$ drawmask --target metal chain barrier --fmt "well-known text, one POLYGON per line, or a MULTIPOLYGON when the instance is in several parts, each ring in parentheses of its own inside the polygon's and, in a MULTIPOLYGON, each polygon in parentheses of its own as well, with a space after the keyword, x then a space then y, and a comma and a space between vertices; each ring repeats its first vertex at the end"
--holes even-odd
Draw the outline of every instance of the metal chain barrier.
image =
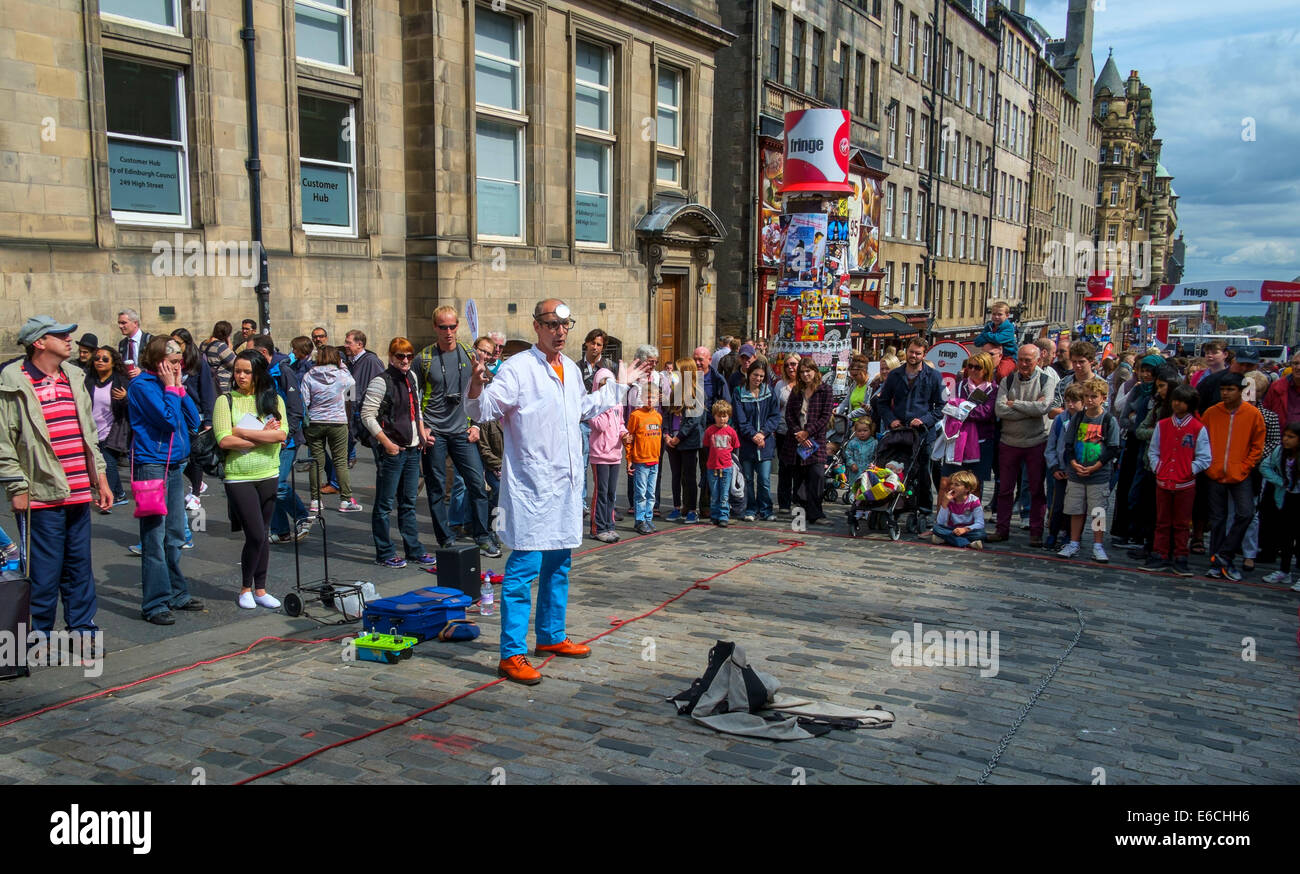
MULTIPOLYGON (((1011 592, 993 587, 907 577, 892 577, 890 582, 922 584, 936 583, 942 586, 970 591, 1022 598, 1073 611, 1078 621, 1078 629, 1073 639, 1023 706, 1008 731, 1004 734, 981 776, 977 779, 977 785, 984 785, 998 763, 1013 737, 1024 723, 1032 709, 1080 640, 1085 629, 1086 621, 1084 614, 1076 607, 1070 604, 1023 592, 1011 592)), ((816 572, 823 575, 831 573, 847 578, 850 574, 825 567, 796 562, 786 559, 765 558, 757 560, 753 563, 775 564, 816 572)), ((700 558, 732 560, 731 556, 704 553, 700 558)))

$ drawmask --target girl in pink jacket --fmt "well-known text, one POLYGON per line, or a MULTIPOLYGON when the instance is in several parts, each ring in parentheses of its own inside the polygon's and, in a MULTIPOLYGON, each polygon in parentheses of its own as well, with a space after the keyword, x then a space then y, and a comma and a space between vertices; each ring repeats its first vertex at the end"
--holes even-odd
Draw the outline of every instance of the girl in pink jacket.
MULTIPOLYGON (((616 490, 623 452, 622 438, 626 431, 621 405, 616 405, 586 422, 590 428, 589 443, 589 455, 593 470, 594 484, 591 513, 591 535, 600 542, 613 543, 620 539, 613 526, 616 490)), ((609 369, 600 369, 593 379, 593 391, 598 390, 608 381, 615 377, 609 369)))

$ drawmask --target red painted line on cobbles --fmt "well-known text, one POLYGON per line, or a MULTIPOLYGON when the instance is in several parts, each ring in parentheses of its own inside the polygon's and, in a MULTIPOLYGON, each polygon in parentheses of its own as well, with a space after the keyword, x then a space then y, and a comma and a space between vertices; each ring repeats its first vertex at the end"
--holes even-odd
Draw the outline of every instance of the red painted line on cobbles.
MULTIPOLYGON (((505 682, 505 678, 498 678, 425 709, 356 736, 326 745, 285 763, 238 781, 233 785, 244 785, 285 770, 332 749, 348 745, 400 726, 452 704, 478 692, 505 682)), ((596 641, 626 626, 658 612, 696 589, 709 590, 708 582, 766 556, 787 552, 805 545, 803 540, 779 540, 783 548, 756 554, 723 570, 696 581, 692 585, 648 611, 618 624, 582 642, 586 644, 596 641)), ((576 554, 580 556, 612 547, 638 542, 634 540, 622 541, 585 550, 576 554)), ((539 670, 550 663, 556 656, 550 656, 538 665, 539 670)), ((672 529, 641 537, 672 534, 672 529)), ((686 530, 691 526, 684 526, 677 531, 686 530)))
MULTIPOLYGON (((52 705, 0 722, 0 728, 79 703, 103 697, 144 684, 249 653, 252 649, 265 642, 312 644, 341 641, 351 635, 345 634, 333 637, 307 640, 269 636, 260 638, 242 649, 52 705)), ((506 682, 504 678, 498 678, 396 721, 356 736, 327 745, 274 768, 239 781, 235 785, 243 785, 286 769, 329 750, 352 743, 405 724, 493 686, 506 682)), ((709 582, 761 558, 786 552, 807 545, 803 539, 781 539, 782 548, 756 554, 732 566, 696 581, 689 587, 655 607, 628 620, 614 618, 613 627, 581 642, 587 644, 596 641, 626 626, 658 612, 696 589, 707 590, 709 582)), ((574 558, 639 542, 649 537, 667 536, 694 530, 695 526, 683 525, 574 552, 574 558)), ((985 555, 1012 556, 1093 568, 1102 567, 1096 562, 1067 559, 1054 555, 994 549, 983 551, 985 555)), ((797 534, 878 544, 894 544, 892 540, 865 538, 831 532, 805 531, 797 534)), ((1186 581, 1193 579, 1136 567, 1114 565, 1116 569, 1186 581)), ((1235 582, 1225 579, 1214 582, 1289 592, 1288 587, 1243 581, 1235 582)), ((783 534, 785 530, 745 524, 732 526, 737 529, 765 532, 775 535, 783 534)), ((896 542, 906 545, 943 549, 953 548, 916 539, 896 542)), ((556 657, 550 656, 537 666, 542 669, 556 657)), ((315 732, 309 732, 302 737, 311 737, 315 732)), ((1202 584, 1210 580, 1201 578, 1202 584)))
POLYGON ((139 679, 135 681, 51 705, 0 723, 1 728, 59 709, 119 692, 154 680, 163 678, 246 654, 263 642, 277 642, 307 644, 338 641, 344 639, 347 635, 337 637, 308 640, 300 640, 270 636, 260 638, 243 649, 189 665, 139 679))

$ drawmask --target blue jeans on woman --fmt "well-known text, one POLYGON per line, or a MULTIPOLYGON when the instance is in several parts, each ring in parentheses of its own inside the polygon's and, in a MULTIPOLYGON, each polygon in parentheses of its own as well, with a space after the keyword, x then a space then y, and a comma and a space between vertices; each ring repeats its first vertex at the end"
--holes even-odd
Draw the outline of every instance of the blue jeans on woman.
POLYGON ((106 477, 115 502, 120 501, 126 498, 126 493, 122 485, 118 465, 118 457, 116 452, 107 448, 103 441, 98 444, 106 465, 106 477))
POLYGON ((761 518, 772 515, 773 507, 770 490, 771 468, 772 460, 740 459, 740 465, 745 484, 746 498, 744 515, 755 515, 761 518))
POLYGON ((416 505, 421 471, 421 449, 417 447, 403 449, 396 455, 389 455, 381 449, 377 454, 376 497, 372 512, 372 529, 377 561, 383 562, 396 557, 396 548, 390 536, 390 515, 396 505, 399 529, 407 559, 417 560, 426 553, 419 539, 416 505))
POLYGON ((294 533, 291 529, 290 516, 292 516, 293 526, 307 518, 307 509, 292 486, 291 474, 298 450, 294 448, 282 448, 279 455, 280 468, 278 477, 276 506, 272 517, 271 526, 272 533, 284 537, 294 533))
MULTIPOLYGON (((146 619, 169 610, 181 608, 191 600, 188 583, 180 567, 180 559, 186 538, 186 512, 184 504, 184 464, 168 466, 166 473, 166 516, 147 516, 139 519, 142 550, 142 616, 146 619)), ((164 464, 142 464, 135 467, 135 481, 163 479, 164 464)))

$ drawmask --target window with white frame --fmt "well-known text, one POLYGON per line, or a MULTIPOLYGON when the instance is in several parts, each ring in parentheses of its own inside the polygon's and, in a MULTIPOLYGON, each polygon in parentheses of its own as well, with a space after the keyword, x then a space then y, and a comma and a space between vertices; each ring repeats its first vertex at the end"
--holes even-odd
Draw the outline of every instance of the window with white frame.
MULTIPOLYGON (((612 52, 608 47, 580 39, 575 42, 574 70, 575 108, 574 204, 574 238, 577 243, 608 247, 611 243, 611 195, 613 152, 614 146, 612 92, 612 52)), ((659 128, 665 125, 660 115, 659 128)))
POLYGON ((922 32, 921 55, 921 78, 923 83, 929 84, 932 75, 931 64, 931 44, 933 40, 933 32, 930 24, 925 24, 922 32))
POLYGON ((181 32, 180 0, 100 0, 100 15, 124 20, 136 25, 176 32, 181 32))
POLYGON ((107 56, 103 58, 109 169, 110 205, 114 219, 123 223, 184 226, 189 225, 188 145, 184 74, 181 70, 107 56))
POLYGON ((964 51, 959 48, 956 51, 955 80, 955 89, 954 102, 960 104, 963 92, 963 69, 965 65, 964 51))
POLYGON ((967 248, 968 256, 970 260, 977 260, 976 239, 976 230, 978 223, 978 217, 973 214, 970 217, 967 233, 968 233, 967 248))
POLYGON ((958 180, 958 173, 959 151, 961 141, 959 136, 954 135, 953 147, 950 156, 950 166, 949 177, 955 184, 958 180))
POLYGON ((923 242, 923 224, 925 215, 926 203, 925 193, 918 191, 915 216, 915 228, 914 239, 918 242, 923 242))
POLYGON ((656 170, 656 177, 659 182, 681 187, 684 183, 683 172, 685 157, 682 123, 682 107, 684 72, 668 66, 660 65, 657 76, 657 144, 658 150, 656 170))
POLYGON ((985 68, 981 63, 978 69, 978 75, 975 80, 976 94, 974 104, 975 111, 980 118, 985 117, 987 108, 985 98, 985 91, 984 82, 986 73, 985 68))
POLYGON ((351 236, 356 234, 356 158, 354 145, 355 113, 352 103, 303 93, 299 95, 300 183, 303 228, 307 233, 335 236, 351 236))
POLYGON ((886 235, 890 237, 894 236, 894 210, 896 189, 896 185, 888 182, 886 192, 885 219, 885 229, 886 235))
POLYGON ((962 178, 963 184, 969 186, 971 182, 971 146, 972 142, 969 137, 965 137, 963 146, 962 169, 962 178))
POLYGON ((892 39, 891 60, 894 65, 901 65, 901 21, 903 14, 903 7, 901 3, 896 2, 894 5, 894 12, 892 24, 892 39))
POLYGON ((938 165, 938 174, 941 178, 946 174, 947 160, 948 139, 941 130, 937 133, 940 137, 940 151, 938 165))
POLYGON ((910 264, 903 263, 899 265, 901 271, 898 286, 898 302, 905 306, 908 304, 907 298, 909 282, 909 270, 910 264))
POLYGON ((893 291, 893 286, 894 262, 886 262, 885 268, 884 287, 884 300, 887 306, 891 302, 893 291))
POLYGON ((1146 210, 1142 210, 1137 212, 1137 230, 1146 230, 1146 210))
POLYGON ((917 166, 922 169, 927 169, 929 166, 928 139, 929 117, 923 114, 920 119, 919 138, 917 160, 917 166))
POLYGON ((914 142, 915 112, 911 107, 906 110, 904 136, 904 145, 903 160, 904 164, 912 164, 914 155, 913 146, 914 142))
POLYGON ((976 111, 979 105, 975 101, 975 62, 973 57, 968 57, 967 64, 967 85, 964 105, 967 109, 971 109, 973 104, 976 111))
POLYGON ((919 21, 917 15, 913 14, 909 16, 908 43, 908 51, 907 70, 909 74, 915 75, 917 72, 917 48, 919 21))
POLYGON ((296 54, 299 60, 350 70, 352 66, 351 0, 295 0, 295 38, 296 54))
POLYGON ((988 222, 988 218, 981 218, 978 242, 977 259, 983 262, 984 260, 985 249, 987 238, 988 222))
POLYGON ((525 141, 529 119, 526 111, 524 69, 523 23, 521 19, 477 6, 475 10, 476 185, 475 190, 477 233, 479 237, 523 241, 524 235, 525 141))
POLYGON ((887 154, 888 159, 895 160, 897 152, 897 107, 888 112, 888 131, 887 154))
POLYGON ((942 66, 943 64, 942 81, 942 89, 945 94, 951 93, 951 74, 952 46, 951 41, 945 40, 943 51, 942 66))
POLYGON ((804 58, 805 24, 799 17, 794 17, 792 21, 791 60, 791 83, 793 88, 798 91, 804 91, 804 58))
POLYGON ((960 222, 958 238, 958 257, 965 260, 967 246, 966 242, 968 219, 968 215, 964 210, 960 215, 960 222))
POLYGON ((942 257, 943 253, 942 249, 945 223, 945 210, 942 208, 937 208, 935 216, 935 256, 942 257))
POLYGON ((922 265, 918 264, 914 266, 912 275, 911 294, 910 298, 912 306, 917 306, 921 303, 920 298, 919 286, 922 273, 922 265))
POLYGON ((1109 204, 1111 206, 1117 206, 1119 202, 1120 183, 1116 181, 1112 181, 1110 185, 1109 204))
POLYGON ((910 188, 905 187, 902 189, 901 212, 901 221, 899 237, 905 240, 907 239, 910 226, 912 193, 910 188))
POLYGON ((949 210, 949 223, 947 239, 947 257, 951 258, 954 257, 954 236, 957 223, 957 211, 955 207, 949 210))

